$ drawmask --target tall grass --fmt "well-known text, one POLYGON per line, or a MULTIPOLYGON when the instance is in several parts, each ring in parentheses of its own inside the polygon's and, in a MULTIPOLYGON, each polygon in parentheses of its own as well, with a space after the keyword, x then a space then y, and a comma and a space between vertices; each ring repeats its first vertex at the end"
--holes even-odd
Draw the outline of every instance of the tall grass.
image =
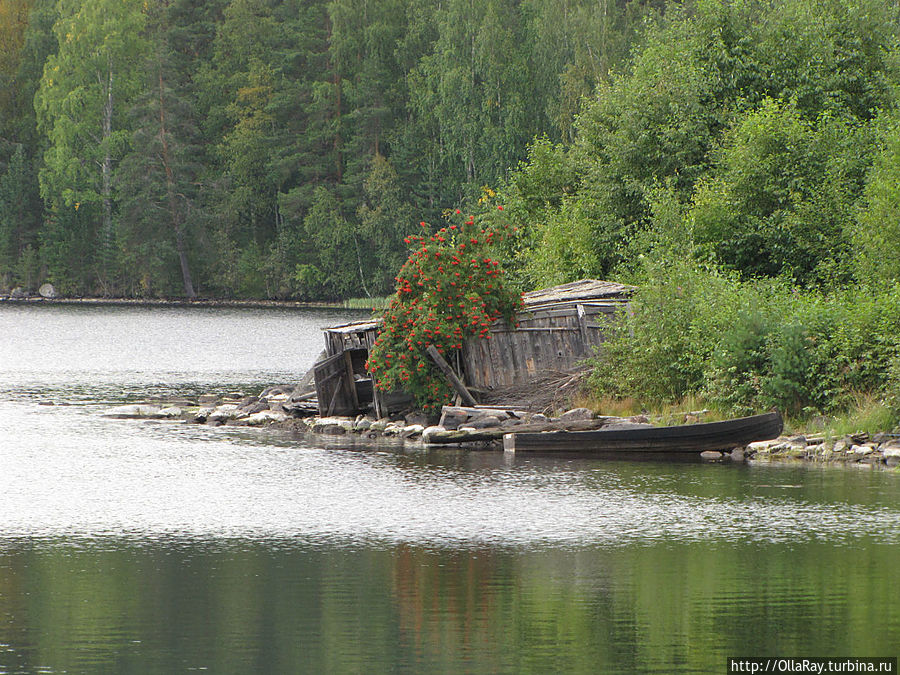
POLYGON ((389 304, 392 296, 377 297, 355 298, 344 299, 342 306, 347 309, 369 309, 375 311, 379 311, 385 309, 389 304))

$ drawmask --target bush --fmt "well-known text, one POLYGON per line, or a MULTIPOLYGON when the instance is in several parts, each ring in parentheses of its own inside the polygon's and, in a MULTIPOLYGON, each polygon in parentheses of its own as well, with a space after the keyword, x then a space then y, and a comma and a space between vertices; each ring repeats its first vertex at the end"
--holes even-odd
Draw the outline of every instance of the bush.
POLYGON ((378 388, 387 391, 402 389, 410 393, 424 410, 439 408, 450 401, 452 389, 426 352, 432 344, 446 357, 461 350, 466 339, 472 337, 490 338, 489 326, 501 316, 511 321, 521 305, 521 296, 507 288, 502 267, 495 257, 496 248, 510 233, 509 228, 491 214, 482 214, 477 221, 471 216, 463 222, 458 218, 432 235, 407 237, 406 242, 416 246, 396 277, 396 292, 384 314, 382 329, 371 350, 367 368, 377 378, 378 388))
POLYGON ((741 282, 715 271, 704 271, 681 264, 667 267, 658 264, 646 271, 632 305, 633 315, 623 314, 596 364, 591 383, 597 395, 635 398, 650 403, 672 403, 688 395, 701 393, 712 406, 736 415, 774 408, 802 417, 818 413, 832 413, 852 407, 860 394, 888 397, 900 411, 900 285, 842 291, 832 295, 799 291, 777 281, 741 282))

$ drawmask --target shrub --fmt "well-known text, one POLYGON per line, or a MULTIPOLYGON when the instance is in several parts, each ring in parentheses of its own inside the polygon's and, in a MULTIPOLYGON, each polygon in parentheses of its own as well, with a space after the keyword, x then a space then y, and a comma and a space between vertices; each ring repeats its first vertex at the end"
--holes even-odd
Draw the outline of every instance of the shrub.
POLYGON ((728 413, 745 414, 774 407, 802 418, 817 413, 831 414, 853 407, 861 394, 886 397, 900 413, 900 285, 846 290, 832 295, 800 291, 776 280, 739 281, 716 271, 690 268, 684 264, 654 265, 638 283, 639 289, 632 303, 633 316, 623 315, 596 363, 591 382, 596 396, 629 397, 652 404, 674 402, 690 394, 703 393, 709 404, 728 413))
POLYGON ((501 316, 513 322, 515 313, 521 306, 521 296, 510 290, 505 282, 503 268, 495 258, 496 247, 511 234, 511 229, 492 214, 481 214, 478 219, 451 217, 451 223, 429 236, 411 236, 404 241, 415 246, 396 278, 396 292, 384 313, 382 329, 371 351, 367 367, 376 378, 379 388, 386 391, 402 389, 410 393, 424 410, 435 409, 449 402, 452 390, 426 352, 432 344, 446 357, 462 349, 464 341, 471 337, 490 339, 489 326, 501 316))

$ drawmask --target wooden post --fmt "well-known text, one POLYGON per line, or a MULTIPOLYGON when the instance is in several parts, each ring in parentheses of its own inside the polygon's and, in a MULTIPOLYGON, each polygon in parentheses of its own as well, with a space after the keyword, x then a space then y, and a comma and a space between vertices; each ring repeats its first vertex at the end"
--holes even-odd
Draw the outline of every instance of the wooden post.
POLYGON ((426 351, 439 368, 447 378, 464 403, 469 406, 474 406, 478 403, 456 375, 450 366, 434 345, 429 345, 426 351))
POLYGON ((349 351, 344 351, 345 363, 345 380, 348 391, 351 396, 354 409, 358 412, 360 408, 357 391, 356 390, 352 359, 349 351))
POLYGON ((378 386, 377 379, 374 374, 371 376, 373 389, 373 398, 374 410, 377 420, 387 416, 388 412, 385 408, 383 400, 383 395, 378 386))

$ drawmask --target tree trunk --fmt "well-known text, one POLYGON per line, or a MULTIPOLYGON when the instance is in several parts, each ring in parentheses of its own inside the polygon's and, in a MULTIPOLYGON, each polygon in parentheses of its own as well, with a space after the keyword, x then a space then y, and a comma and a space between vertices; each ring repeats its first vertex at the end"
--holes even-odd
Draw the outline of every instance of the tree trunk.
POLYGON ((106 99, 104 103, 102 114, 102 138, 104 145, 104 154, 101 166, 102 181, 101 186, 102 214, 101 240, 102 274, 101 282, 105 295, 109 294, 109 280, 106 276, 110 273, 113 239, 111 181, 112 161, 110 143, 112 132, 113 102, 113 83, 114 77, 111 59, 109 56, 106 87, 106 99))
POLYGON ((186 296, 190 299, 196 298, 184 244, 184 224, 178 207, 175 180, 168 141, 165 111, 164 84, 161 67, 158 78, 159 86, 159 110, 160 138, 162 150, 162 160, 166 177, 166 189, 168 206, 172 225, 175 235, 176 247, 183 279, 183 285, 186 296))

